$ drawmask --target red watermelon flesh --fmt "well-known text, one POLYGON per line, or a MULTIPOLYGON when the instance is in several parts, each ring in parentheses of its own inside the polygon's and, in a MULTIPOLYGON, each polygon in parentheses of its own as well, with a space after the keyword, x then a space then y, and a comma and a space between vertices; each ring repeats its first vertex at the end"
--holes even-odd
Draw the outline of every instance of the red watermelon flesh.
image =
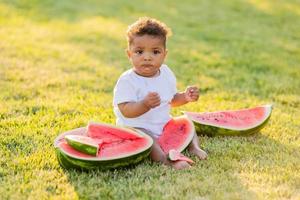
POLYGON ((105 144, 102 145, 100 149, 99 156, 101 158, 106 158, 115 157, 116 155, 121 156, 128 154, 128 152, 132 152, 137 151, 144 148, 147 145, 148 141, 144 138, 137 138, 139 139, 131 140, 122 140, 117 142, 105 144))
POLYGON ((140 136, 139 135, 134 133, 135 132, 129 133, 127 129, 122 129, 112 126, 109 125, 92 122, 88 124, 87 131, 87 135, 90 137, 95 138, 99 138, 103 140, 105 144, 106 143, 117 142, 117 141, 126 139, 127 140, 132 140, 140 138, 140 136))
POLYGON ((193 121, 202 124, 206 125, 210 125, 222 128, 233 129, 237 130, 248 129, 252 127, 255 127, 259 125, 263 122, 270 116, 271 110, 271 105, 266 105, 248 109, 237 110, 231 111, 211 112, 207 113, 201 113, 185 112, 186 115, 193 121))
POLYGON ((167 155, 171 149, 174 149, 180 152, 184 150, 189 144, 192 141, 195 131, 193 123, 187 117, 183 116, 179 117, 177 117, 170 120, 164 127, 162 135, 159 137, 158 142, 162 149, 167 155))
POLYGON ((121 157, 125 155, 129 154, 132 152, 137 152, 142 149, 147 145, 149 141, 145 138, 137 138, 139 139, 131 140, 121 140, 110 143, 108 143, 100 145, 99 153, 96 157, 88 154, 83 153, 71 147, 66 141, 62 141, 59 145, 59 147, 63 149, 66 153, 77 157, 78 158, 91 158, 108 159, 112 159, 115 157, 121 157))

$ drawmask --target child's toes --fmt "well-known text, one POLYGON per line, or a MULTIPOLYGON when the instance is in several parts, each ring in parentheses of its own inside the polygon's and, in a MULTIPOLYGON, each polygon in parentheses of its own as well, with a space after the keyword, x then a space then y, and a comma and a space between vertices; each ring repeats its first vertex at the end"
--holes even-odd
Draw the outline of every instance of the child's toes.
POLYGON ((207 159, 207 155, 208 156, 206 152, 199 148, 198 149, 194 149, 190 151, 191 153, 195 155, 200 159, 202 160, 207 159))
POLYGON ((200 149, 198 153, 197 154, 198 157, 202 160, 207 159, 208 156, 206 152, 200 149))
POLYGON ((179 170, 187 168, 189 168, 192 166, 187 163, 189 162, 183 161, 173 161, 172 166, 174 169, 179 170))

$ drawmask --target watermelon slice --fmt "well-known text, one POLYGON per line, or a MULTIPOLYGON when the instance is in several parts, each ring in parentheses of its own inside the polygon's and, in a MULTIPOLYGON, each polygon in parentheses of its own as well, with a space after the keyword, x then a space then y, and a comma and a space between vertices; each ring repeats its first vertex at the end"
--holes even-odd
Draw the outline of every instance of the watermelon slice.
POLYGON ((253 134, 257 132, 264 127, 270 118, 272 110, 272 105, 266 105, 257 107, 254 108, 246 109, 230 111, 208 112, 202 113, 188 112, 184 112, 186 116, 194 122, 195 127, 198 134, 203 134, 211 136, 215 136, 222 135, 226 136, 243 135, 248 135, 253 134))
POLYGON ((134 140, 143 137, 138 133, 136 132, 126 128, 122 128, 106 124, 93 122, 90 122, 88 125, 87 130, 87 134, 89 137, 96 138, 100 138, 105 141, 103 142, 109 143, 114 141, 118 141, 124 139, 130 140, 130 139, 134 140))
POLYGON ((169 159, 172 161, 179 161, 177 160, 185 161, 192 164, 194 163, 194 161, 180 153, 180 152, 174 149, 171 149, 168 154, 169 159))
POLYGON ((59 163, 65 168, 92 169, 108 169, 127 166, 138 163, 149 155, 153 144, 152 138, 141 131, 128 129, 100 123, 90 123, 88 127, 84 127, 72 130, 62 134, 57 137, 54 143, 59 163), (73 135, 82 136, 85 138, 89 138, 90 146, 95 146, 97 143, 99 148, 95 156, 83 151, 81 146, 79 152, 74 145, 69 145, 68 138, 71 137, 67 135, 73 135))
POLYGON ((99 147, 104 142, 101 140, 95 140, 90 137, 79 135, 67 135, 64 137, 67 142, 68 145, 81 152, 91 155, 96 156, 98 155, 99 147))
POLYGON ((167 155, 171 149, 177 150, 177 151, 181 152, 189 145, 193 138, 195 133, 195 129, 192 121, 187 118, 187 117, 183 115, 183 116, 173 118, 164 127, 162 135, 158 138, 158 142, 162 149, 167 155))

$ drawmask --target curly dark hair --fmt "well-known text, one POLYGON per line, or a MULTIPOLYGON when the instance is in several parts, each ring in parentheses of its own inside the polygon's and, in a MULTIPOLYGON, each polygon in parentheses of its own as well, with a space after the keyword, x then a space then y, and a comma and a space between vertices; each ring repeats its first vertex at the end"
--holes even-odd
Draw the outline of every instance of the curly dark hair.
POLYGON ((164 44, 165 47, 166 45, 166 39, 171 35, 171 31, 169 27, 168 27, 162 22, 153 18, 146 17, 142 17, 132 24, 128 26, 127 32, 127 36, 128 46, 131 44, 132 44, 134 37, 138 36, 149 35, 159 37, 163 40, 164 44))

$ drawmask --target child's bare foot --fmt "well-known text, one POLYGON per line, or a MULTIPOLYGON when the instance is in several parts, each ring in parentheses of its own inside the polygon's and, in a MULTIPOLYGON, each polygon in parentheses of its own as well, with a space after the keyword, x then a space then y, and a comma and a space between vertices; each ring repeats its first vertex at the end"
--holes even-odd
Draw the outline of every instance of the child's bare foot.
POLYGON ((199 148, 191 148, 190 147, 189 152, 195 155, 200 159, 202 160, 206 159, 208 155, 207 154, 206 152, 199 148))
POLYGON ((179 161, 181 160, 177 161, 171 161, 171 165, 174 169, 179 170, 187 168, 189 168, 192 166, 187 163, 189 162, 183 161, 179 161))

